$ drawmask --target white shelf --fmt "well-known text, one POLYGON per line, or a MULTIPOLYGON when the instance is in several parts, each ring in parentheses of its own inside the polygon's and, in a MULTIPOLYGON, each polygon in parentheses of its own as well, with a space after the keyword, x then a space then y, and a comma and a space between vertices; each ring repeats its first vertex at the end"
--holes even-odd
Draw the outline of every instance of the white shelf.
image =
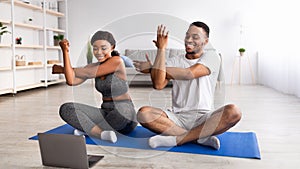
POLYGON ((6 57, 1 57, 2 62, 7 64, 2 64, 0 68, 1 78, 0 79, 8 83, 0 83, 0 94, 13 93, 15 94, 19 91, 41 87, 46 87, 50 85, 65 82, 64 76, 51 75, 52 68, 53 64, 44 64, 49 60, 60 60, 58 64, 62 64, 62 54, 59 46, 49 46, 46 44, 52 44, 47 41, 52 36, 47 36, 48 31, 53 32, 56 34, 63 34, 67 39, 67 14, 66 16, 67 8, 67 0, 57 0, 60 12, 42 8, 42 6, 25 3, 19 0, 0 0, 0 10, 7 11, 0 15, 0 22, 8 26, 9 31, 11 31, 10 36, 5 37, 3 42, 0 46, 0 52, 6 57), (16 62, 15 55, 27 55, 26 60, 36 60, 35 56, 39 56, 37 60, 43 64, 36 65, 16 66, 10 64, 16 62), (34 23, 26 23, 19 19, 29 15, 38 16, 34 23), (24 40, 22 44, 14 44, 16 37, 24 37, 24 40), (62 29, 55 27, 60 25, 65 29, 62 29), (46 41, 42 40, 42 37, 47 38, 46 41), (6 10, 10 7, 10 11, 6 10), (4 6, 3 3, 7 3, 4 6), (51 58, 47 57, 51 55, 51 58), (52 26, 47 25, 54 25, 52 26))
POLYGON ((46 10, 46 13, 57 17, 64 17, 65 15, 63 13, 51 10, 46 10))
MULTIPOLYGON (((41 45, 25 45, 21 44, 23 45, 17 45, 16 43, 15 47, 17 48, 32 49, 43 49, 43 46, 41 45)), ((46 46, 46 49, 53 50, 59 50, 62 49, 58 46, 46 46)), ((0 47, 12 47, 9 45, 3 45, 1 46, 0 47)))
POLYGON ((4 24, 10 24, 12 22, 9 21, 0 19, 0 23, 1 22, 4 24))
POLYGON ((48 30, 59 33, 65 33, 65 30, 53 28, 46 28, 46 30, 48 30))
POLYGON ((43 27, 42 26, 38 26, 29 24, 21 23, 15 23, 15 26, 26 28, 36 30, 43 30, 43 27))
POLYGON ((43 9, 44 8, 34 5, 25 3, 21 1, 17 0, 11 0, 15 2, 13 3, 17 6, 33 10, 38 10, 42 11, 43 9))
MULTIPOLYGON (((49 68, 53 68, 52 67, 54 64, 47 64, 48 69, 49 68)), ((58 63, 56 64, 54 65, 62 65, 62 63, 58 63)))
MULTIPOLYGON (((14 0, 14 4, 17 6, 33 10, 37 10, 38 11, 43 12, 43 8, 39 6, 25 3, 21 1, 17 0, 14 0)), ((46 12, 47 14, 59 17, 63 17, 64 15, 64 13, 59 12, 51 10, 46 9, 46 12)))
POLYGON ((47 49, 52 50, 59 50, 62 49, 58 46, 47 46, 47 49))
POLYGON ((33 69, 42 68, 45 66, 43 65, 27 65, 25 66, 16 66, 16 70, 20 70, 29 69, 33 69))
POLYGON ((13 93, 13 89, 11 88, 7 88, 9 89, 1 89, 0 91, 0 95, 9 93, 13 93))
POLYGON ((10 67, 0 67, 0 71, 9 71, 13 69, 10 67))
POLYGON ((10 48, 12 46, 9 44, 0 44, 0 48, 10 48))
POLYGON ((22 45, 24 44, 20 45, 16 44, 15 47, 18 48, 32 49, 43 49, 43 46, 41 45, 22 45))
MULTIPOLYGON (((20 27, 31 29, 36 30, 43 30, 43 26, 39 26, 31 24, 23 23, 15 23, 15 26, 20 27)), ((59 33, 65 33, 65 30, 56 28, 46 28, 46 30, 48 30, 59 33)), ((11 25, 11 22, 10 21, 0 20, 1 23, 2 21, 2 23, 7 25, 11 25)))

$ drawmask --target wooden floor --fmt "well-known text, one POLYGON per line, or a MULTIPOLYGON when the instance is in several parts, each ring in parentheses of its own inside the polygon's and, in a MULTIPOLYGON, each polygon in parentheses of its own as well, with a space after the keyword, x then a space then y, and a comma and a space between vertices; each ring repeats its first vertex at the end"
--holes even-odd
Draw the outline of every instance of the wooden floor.
MULTIPOLYGON (((289 95, 285 95, 268 88, 261 86, 225 86, 225 100, 219 97, 219 102, 234 103, 240 107, 243 113, 242 121, 230 131, 254 131, 257 135, 261 152, 262 160, 190 154, 169 152, 150 151, 111 147, 102 147, 87 145, 88 153, 95 154, 100 154, 106 156, 94 168, 122 169, 141 168, 163 168, 194 169, 199 168, 208 169, 212 168, 233 169, 247 168, 252 169, 295 169, 300 167, 300 99, 289 95)), ((94 105, 100 105, 99 99, 102 99, 94 90, 92 84, 87 83, 79 87, 70 87, 63 85, 59 85, 38 89, 21 92, 14 96, 10 95, 0 96, 0 168, 49 168, 41 166, 41 160, 37 141, 28 140, 28 138, 34 135, 38 132, 42 132, 58 126, 65 123, 58 117, 58 109, 59 105, 67 101, 75 101, 82 102, 94 105)), ((163 91, 156 91, 149 87, 131 87, 130 91, 137 110, 141 105, 154 105, 162 108, 170 106, 170 87, 163 91)))

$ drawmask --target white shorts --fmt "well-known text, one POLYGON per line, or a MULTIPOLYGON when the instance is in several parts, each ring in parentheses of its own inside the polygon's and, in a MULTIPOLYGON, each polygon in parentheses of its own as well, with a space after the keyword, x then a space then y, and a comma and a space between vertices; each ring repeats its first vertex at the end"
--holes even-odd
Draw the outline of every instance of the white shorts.
POLYGON ((210 112, 197 111, 181 112, 173 112, 169 110, 168 110, 163 111, 167 114, 168 118, 172 121, 177 125, 187 130, 190 130, 204 123, 210 117, 212 113, 210 112))

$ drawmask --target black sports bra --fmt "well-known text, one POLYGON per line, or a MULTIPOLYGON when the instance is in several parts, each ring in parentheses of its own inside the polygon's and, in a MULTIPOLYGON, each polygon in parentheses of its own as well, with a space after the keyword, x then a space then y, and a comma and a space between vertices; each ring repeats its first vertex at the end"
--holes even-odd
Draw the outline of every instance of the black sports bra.
POLYGON ((114 74, 116 73, 112 73, 112 74, 107 75, 103 80, 98 77, 95 78, 95 87, 101 94, 102 92, 103 97, 109 98, 119 96, 127 92, 129 87, 127 81, 121 79, 114 74))

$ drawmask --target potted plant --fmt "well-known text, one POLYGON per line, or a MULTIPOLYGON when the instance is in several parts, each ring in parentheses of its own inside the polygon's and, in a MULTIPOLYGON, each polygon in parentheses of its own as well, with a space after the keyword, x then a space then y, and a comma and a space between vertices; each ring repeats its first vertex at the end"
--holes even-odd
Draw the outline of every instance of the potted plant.
POLYGON ((63 40, 64 39, 64 35, 60 34, 58 35, 54 35, 53 39, 54 37, 54 45, 57 46, 59 45, 59 41, 63 40))
POLYGON ((87 45, 87 55, 86 53, 87 62, 88 64, 92 63, 93 57, 92 46, 90 42, 90 40, 88 40, 87 45))
POLYGON ((2 22, 0 22, 0 42, 1 44, 1 39, 2 35, 6 33, 10 33, 7 29, 6 31, 7 27, 8 26, 4 26, 2 22))
POLYGON ((21 45, 22 43, 22 37, 18 37, 14 40, 16 40, 15 43, 21 45))
POLYGON ((240 56, 243 56, 245 51, 246 51, 245 48, 239 48, 240 56))

